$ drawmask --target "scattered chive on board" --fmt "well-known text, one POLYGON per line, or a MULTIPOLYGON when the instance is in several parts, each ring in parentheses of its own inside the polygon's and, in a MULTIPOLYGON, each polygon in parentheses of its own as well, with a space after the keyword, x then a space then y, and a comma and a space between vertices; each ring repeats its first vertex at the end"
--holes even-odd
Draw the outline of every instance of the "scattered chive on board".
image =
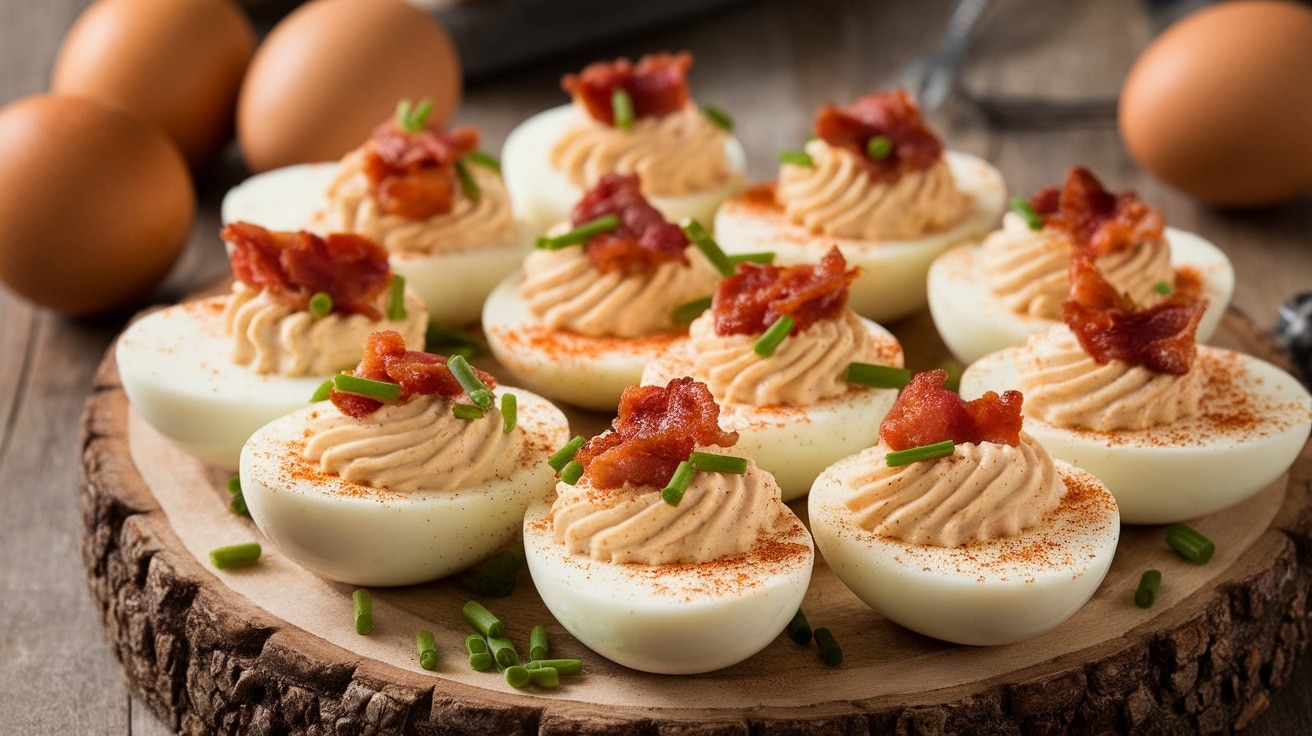
POLYGON ((622 88, 617 87, 612 94, 612 108, 614 127, 621 130, 631 130, 635 121, 635 113, 632 99, 628 92, 622 88))
POLYGON ((471 634, 466 639, 465 643, 470 667, 476 671, 486 671, 493 668, 495 661, 489 650, 486 640, 481 634, 471 634))
POLYGON ((370 635, 373 629, 372 598, 368 590, 362 588, 354 590, 352 595, 354 614, 354 624, 357 635, 370 635))
POLYGON ((1161 583, 1162 576, 1160 571, 1151 568, 1143 573, 1133 597, 1136 607, 1147 609, 1153 605, 1161 583))
POLYGON ((583 436, 579 435, 574 437, 548 458, 548 465, 557 472, 561 472, 566 465, 572 460, 580 448, 585 444, 586 440, 583 436))
POLYGON ((814 630, 814 637, 819 649, 821 658, 826 665, 832 667, 838 666, 843 661, 843 654, 833 634, 828 628, 821 627, 814 630))
POLYGON ((421 629, 416 632, 416 647, 421 668, 432 671, 436 669, 437 659, 437 654, 434 636, 431 631, 421 629))
POLYGON ((846 382, 876 388, 886 388, 901 389, 909 383, 911 376, 911 371, 903 368, 858 362, 852 362, 848 367, 845 377, 846 382))
POLYGON ((560 675, 579 675, 582 671, 582 661, 578 659, 561 659, 551 659, 533 660, 525 664, 525 667, 530 670, 542 668, 550 668, 555 669, 560 675))
POLYGON ((400 384, 359 377, 348 373, 339 373, 333 379, 333 386, 336 390, 346 393, 363 396, 386 403, 395 403, 400 396, 401 388, 400 384))
POLYGON ((405 305, 405 278, 399 274, 395 274, 389 283, 386 316, 389 321, 403 321, 407 319, 408 315, 405 305))
POLYGON ((672 313, 672 320, 676 325, 685 326, 689 324, 712 306, 712 297, 704 297, 676 306, 672 313))
POLYGON ((500 636, 503 632, 503 624, 499 619, 478 601, 470 600, 462 606, 462 616, 467 623, 480 634, 486 637, 500 636))
POLYGON ((228 569, 254 564, 261 556, 262 550, 259 542, 250 542, 216 548, 210 552, 210 559, 213 566, 219 569, 228 569))
POLYGON ((547 688, 554 688, 559 686, 559 671, 551 667, 536 667, 538 668, 527 669, 530 683, 538 687, 547 688))
POLYGON ((513 643, 507 636, 488 636, 486 640, 490 651, 499 667, 508 668, 520 664, 520 659, 513 643))
POLYGON ((734 265, 702 224, 694 218, 685 218, 680 224, 681 229, 687 238, 695 245, 722 276, 731 276, 734 272, 734 265))
POLYGON ((513 665, 505 668, 504 673, 504 678, 509 685, 515 688, 522 688, 529 684, 529 671, 523 665, 513 665))
POLYGON ((795 643, 799 645, 806 645, 810 643, 813 633, 808 620, 801 608, 799 608, 787 625, 786 630, 790 639, 795 643))
POLYGON ((669 506, 678 506, 693 476, 694 469, 690 461, 684 460, 679 463, 667 484, 662 490, 662 498, 669 506))
POLYGON ((1009 202, 1009 208, 1018 215, 1022 217, 1030 229, 1036 231, 1041 230, 1043 226, 1043 218, 1036 212, 1028 201, 1020 197, 1013 197, 1009 202))
POLYGON ((779 346, 788 336, 795 324, 793 318, 783 314, 768 328, 761 335, 753 345, 754 352, 761 357, 771 357, 779 346))
POLYGON ((613 230, 619 227, 619 217, 614 214, 608 214, 587 222, 563 234, 550 237, 542 236, 537 239, 536 244, 538 248, 553 250, 585 243, 592 235, 613 230))
POLYGON ((544 627, 539 625, 532 628, 530 633, 529 658, 534 661, 539 661, 547 659, 549 655, 549 646, 546 632, 544 627))
POLYGON ((322 318, 327 316, 331 313, 333 306, 333 301, 331 297, 327 292, 320 291, 314 293, 309 299, 308 304, 308 308, 311 314, 317 318, 322 318))
POLYGON ((695 470, 705 472, 714 472, 738 474, 744 474, 747 469, 747 458, 694 451, 690 455, 688 460, 695 470))
POLYGON ((954 451, 955 446, 953 440, 945 440, 940 442, 899 451, 889 452, 886 456, 886 462, 889 467, 895 467, 944 456, 951 455, 954 451))
POLYGON ((478 563, 465 572, 459 579, 460 585, 474 594, 497 597, 504 597, 513 592, 516 584, 516 576, 524 561, 524 553, 521 546, 513 545, 497 552, 488 558, 478 563))
POLYGON ((1207 564, 1215 553, 1215 546, 1212 541, 1186 524, 1173 524, 1166 529, 1165 536, 1167 544, 1190 562, 1196 565, 1207 564))
POLYGON ((779 152, 778 159, 780 163, 806 167, 813 167, 814 163, 810 155, 802 150, 785 150, 779 152))

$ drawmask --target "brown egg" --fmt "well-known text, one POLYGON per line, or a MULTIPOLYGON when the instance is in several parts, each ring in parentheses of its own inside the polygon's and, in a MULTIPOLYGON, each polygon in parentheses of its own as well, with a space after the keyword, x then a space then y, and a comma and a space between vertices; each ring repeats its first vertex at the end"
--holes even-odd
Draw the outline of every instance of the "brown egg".
POLYGON ((88 98, 40 94, 19 100, 0 110, 0 280, 25 299, 68 315, 88 315, 128 305, 148 292, 166 275, 186 240, 196 205, 191 175, 175 146, 159 129, 119 107, 88 98))
POLYGON ((1179 20, 1154 40, 1137 60, 1122 86, 1119 108, 1119 128, 1131 157, 1169 184, 1208 203, 1221 206, 1249 206, 1276 203, 1312 190, 1312 47, 1312 7, 1278 0, 1238 0, 1210 5, 1179 20))
POLYGON ((229 0, 97 0, 80 15, 63 40, 53 68, 51 91, 82 95, 120 103, 142 118, 161 127, 173 140, 196 171, 208 164, 232 137, 236 95, 255 46, 254 30, 243 11, 229 0))
POLYGON ((450 120, 461 97, 461 70, 454 46, 444 28, 427 14, 400 0, 314 0, 291 13, 270 32, 252 61, 239 95, 237 119, 238 141, 249 168, 257 172, 296 163, 335 160, 361 143, 376 125, 394 112, 399 99, 432 99, 431 123, 440 127, 450 120))

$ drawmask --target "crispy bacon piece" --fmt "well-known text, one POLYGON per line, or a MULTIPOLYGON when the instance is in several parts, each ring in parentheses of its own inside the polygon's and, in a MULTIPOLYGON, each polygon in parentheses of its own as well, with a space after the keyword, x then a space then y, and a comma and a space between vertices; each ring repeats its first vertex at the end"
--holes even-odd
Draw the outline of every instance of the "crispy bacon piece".
POLYGON ((718 421, 719 408, 706 385, 689 377, 672 379, 667 386, 632 386, 624 390, 612 430, 594 437, 579 450, 574 458, 586 468, 583 477, 596 489, 617 489, 628 483, 634 486, 664 486, 682 461, 698 446, 731 446, 738 440, 738 433, 721 431, 718 421))
POLYGON ((1164 235, 1164 219, 1160 211, 1141 200, 1135 192, 1128 190, 1115 194, 1108 192, 1088 169, 1081 167, 1070 167, 1062 188, 1048 187, 1035 194, 1029 204, 1043 218, 1044 226, 1066 231, 1074 244, 1096 256, 1128 248, 1142 242, 1161 239, 1164 235))
POLYGON ((364 146, 363 169, 369 184, 369 195, 385 213, 409 219, 423 219, 452 211, 455 190, 458 185, 455 166, 459 157, 478 149, 480 139, 478 131, 470 127, 461 127, 448 132, 425 130, 410 133, 392 119, 377 126, 364 146))
POLYGON ((249 285, 268 290, 274 298, 294 309, 304 310, 312 294, 325 291, 332 299, 333 311, 344 315, 361 314, 375 320, 382 319, 382 313, 372 304, 387 287, 392 277, 387 250, 361 235, 336 232, 323 238, 308 232, 275 232, 251 223, 235 222, 223 228, 220 236, 234 247, 230 258, 235 278, 249 285))
POLYGON ((627 92, 633 104, 635 118, 658 117, 680 110, 690 98, 685 74, 694 61, 692 55, 687 51, 674 54, 663 52, 642 56, 636 65, 624 57, 611 62, 595 62, 584 68, 579 75, 567 74, 561 80, 562 87, 594 120, 609 126, 614 126, 612 98, 616 88, 622 88, 627 92))
POLYGON ((592 236, 586 243, 586 251, 593 265, 602 272, 621 271, 625 276, 649 272, 663 263, 678 262, 686 266, 690 263, 684 253, 690 242, 679 227, 667 221, 641 194, 639 177, 635 174, 627 175, 608 173, 591 189, 587 191, 573 209, 570 221, 574 228, 605 215, 616 214, 621 222, 617 229, 592 236))
POLYGON ((714 295, 712 307, 717 335, 754 334, 762 332, 784 315, 792 317, 795 322, 791 335, 802 331, 815 322, 834 317, 846 307, 850 286, 862 270, 858 267, 847 269, 844 257, 835 245, 818 264, 780 267, 771 264, 739 263, 734 274, 721 280, 714 295))
POLYGON ((917 373, 902 391, 880 425, 880 440, 894 450, 904 450, 949 440, 955 443, 977 443, 987 442, 1017 446, 1023 419, 1021 413, 1023 397, 1019 391, 1007 390, 1000 396, 991 390, 975 400, 967 401, 954 392, 943 388, 948 373, 941 369, 917 373))
POLYGON ((941 158, 943 149, 941 141, 926 125, 917 105, 904 88, 868 95, 843 108, 825 104, 815 115, 813 125, 816 135, 832 146, 845 148, 855 153, 865 169, 875 181, 895 181, 903 174, 927 169, 941 158), (893 143, 889 154, 881 159, 871 158, 868 152, 868 143, 872 138, 883 135, 893 143))
POLYGON ((1105 279, 1089 254, 1079 254, 1070 261, 1071 292, 1062 309, 1063 321, 1071 328, 1084 351, 1101 365, 1113 360, 1141 366, 1156 373, 1183 375, 1189 371, 1196 353, 1196 331, 1206 307, 1206 300, 1189 293, 1178 292, 1150 307, 1141 309, 1126 295, 1119 292, 1105 279))
MULTIPOLYGON (((448 367, 445 356, 406 349, 403 337, 398 332, 389 330, 372 333, 367 340, 361 361, 352 374, 359 377, 400 384, 401 390, 398 402, 402 402, 416 395, 436 395, 454 399, 465 391, 448 367)), ((330 391, 330 400, 343 413, 359 419, 373 412, 383 405, 379 400, 335 390, 330 391)), ((489 374, 475 368, 477 376, 490 388, 495 388, 497 381, 489 374)))

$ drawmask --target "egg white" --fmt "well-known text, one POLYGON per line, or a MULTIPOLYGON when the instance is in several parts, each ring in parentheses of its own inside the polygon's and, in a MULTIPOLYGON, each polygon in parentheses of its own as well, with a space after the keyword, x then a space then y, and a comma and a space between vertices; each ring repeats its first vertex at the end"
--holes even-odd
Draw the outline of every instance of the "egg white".
POLYGON ((1034 527, 1016 536, 953 548, 913 544, 871 533, 857 525, 845 502, 853 493, 868 463, 884 461, 882 451, 871 448, 834 464, 818 477, 808 497, 809 522, 820 552, 835 575, 865 603, 898 625, 937 639, 968 645, 1004 645, 1037 636, 1060 625, 1090 599, 1110 568, 1119 537, 1120 524, 1108 491, 1092 475, 1056 460, 1060 477, 1104 496, 1099 503, 1063 503, 1034 527))
MULTIPOLYGON (((427 304, 431 320, 448 326, 463 326, 477 321, 485 298, 496 284, 520 265, 532 242, 527 226, 521 221, 514 236, 503 242, 489 243, 477 249, 428 255, 416 253, 392 253, 389 258, 390 265, 427 304)), ((245 221, 276 231, 307 230, 325 237, 330 231, 325 220, 327 190, 341 167, 336 161, 288 166, 252 176, 226 193, 221 206, 222 224, 245 221)))
POLYGON ((746 554, 707 563, 653 566, 602 562, 580 554, 571 554, 554 541, 549 498, 531 504, 524 518, 523 533, 526 561, 539 595, 554 617, 579 641, 602 656, 632 669, 665 674, 689 674, 713 671, 741 662, 771 644, 798 610, 810 582, 815 550, 808 530, 790 510, 783 509, 769 549, 777 552, 779 543, 789 545, 787 554, 777 555, 759 546, 746 554))
MULTIPOLYGON (((540 112, 522 122, 507 136, 501 156, 503 177, 509 191, 516 216, 527 222, 534 232, 541 233, 557 223, 567 220, 570 212, 584 192, 550 163, 550 153, 555 144, 569 127, 575 113, 571 103, 540 112)), ((709 225, 720 202, 741 188, 741 182, 733 182, 704 191, 675 196, 651 196, 647 199, 668 221, 679 222, 687 216, 709 225)), ((725 143, 731 171, 744 175, 746 168, 746 155, 740 142, 730 135, 725 143)))
MULTIPOLYGON (((1160 524, 1181 522, 1222 510, 1266 488, 1287 471, 1305 445, 1312 430, 1312 397, 1290 374, 1260 359, 1200 344, 1195 370, 1205 363, 1204 354, 1234 357, 1245 375, 1238 381, 1250 392, 1255 407, 1267 426, 1261 429, 1227 428, 1213 418, 1197 417, 1160 428, 1132 431, 1098 432, 1057 427, 1030 416, 1024 417, 1024 430, 1040 442, 1051 455, 1094 474, 1105 483, 1117 499, 1123 521, 1130 524, 1160 524), (1192 437, 1186 444, 1177 439, 1184 435, 1192 437)), ((967 368, 961 377, 960 394, 970 399, 991 390, 1000 392, 1020 386, 1016 358, 1020 348, 1009 348, 984 357, 967 368)), ((1214 396, 1204 399, 1207 414, 1225 412, 1214 396)))
MULTIPOLYGON (((931 316, 946 346, 961 362, 968 363, 1004 348, 1023 344, 1030 334, 1046 329, 1058 321, 1016 314, 991 290, 984 268, 977 257, 979 245, 968 244, 950 250, 934 261, 928 272, 928 297, 931 316)), ((1173 267, 1192 266, 1203 275, 1203 294, 1209 301, 1197 332, 1198 342, 1210 340, 1218 327, 1233 293, 1235 281, 1233 268, 1224 253, 1209 241, 1188 232, 1167 227, 1166 234, 1173 267)))
POLYGON ((714 232, 717 242, 726 253, 775 252, 775 264, 786 265, 818 262, 832 246, 837 245, 849 264, 861 267, 863 272, 850 288, 850 305, 859 315, 884 323, 919 312, 926 304, 925 282, 931 262, 947 249, 964 241, 974 241, 990 231, 999 219, 1004 207, 1006 191, 1000 172, 983 159, 960 152, 946 151, 944 155, 958 188, 973 197, 973 208, 963 221, 946 230, 910 240, 870 241, 818 235, 803 227, 786 222, 781 207, 766 208, 743 197, 731 197, 722 204, 714 218, 714 232))
POLYGON ((555 488, 554 472, 546 461, 550 454, 569 439, 568 424, 562 413, 545 399, 520 389, 498 385, 497 393, 513 393, 517 400, 517 425, 531 435, 520 458, 505 457, 506 471, 475 486, 449 491, 394 492, 354 483, 323 473, 300 455, 307 426, 315 413, 337 410, 328 403, 312 405, 270 422, 253 434, 241 452, 240 473, 242 493, 254 522, 264 535, 292 560, 315 573, 342 583, 365 586, 392 586, 416 584, 446 577, 484 559, 511 540, 519 530, 527 504, 555 488))

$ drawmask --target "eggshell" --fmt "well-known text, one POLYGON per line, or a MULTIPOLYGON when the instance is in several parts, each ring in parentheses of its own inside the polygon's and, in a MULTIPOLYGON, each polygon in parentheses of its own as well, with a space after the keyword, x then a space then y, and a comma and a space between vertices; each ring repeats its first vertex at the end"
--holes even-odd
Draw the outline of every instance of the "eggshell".
POLYGON ((85 315, 125 306, 143 296, 165 276, 186 241, 196 206, 192 178, 178 150, 158 128, 118 107, 87 98, 40 94, 20 100, 0 110, 0 280, 27 300, 69 315, 85 315))
POLYGON ((177 145, 193 170, 205 167, 232 137, 235 105, 241 79, 255 48, 255 33, 243 10, 228 0, 96 0, 78 18, 63 39, 52 71, 52 92, 82 95, 121 104, 142 118, 160 126, 177 145))
POLYGON ((1312 101, 1307 80, 1312 79, 1312 8, 1298 3, 1273 0, 1246 0, 1213 4, 1184 17, 1157 37, 1135 62, 1123 85, 1119 106, 1119 129, 1131 156, 1165 182, 1208 203, 1221 206, 1247 206, 1277 203, 1312 189, 1312 101))
POLYGON ((434 18, 400 0, 315 0, 298 8, 275 26, 255 54, 238 97, 237 131, 240 148, 251 171, 259 172, 293 164, 335 160, 364 141, 375 126, 393 113, 400 99, 431 99, 433 108, 429 120, 434 127, 443 127, 452 117, 461 97, 461 70, 454 46, 445 29, 434 18))

